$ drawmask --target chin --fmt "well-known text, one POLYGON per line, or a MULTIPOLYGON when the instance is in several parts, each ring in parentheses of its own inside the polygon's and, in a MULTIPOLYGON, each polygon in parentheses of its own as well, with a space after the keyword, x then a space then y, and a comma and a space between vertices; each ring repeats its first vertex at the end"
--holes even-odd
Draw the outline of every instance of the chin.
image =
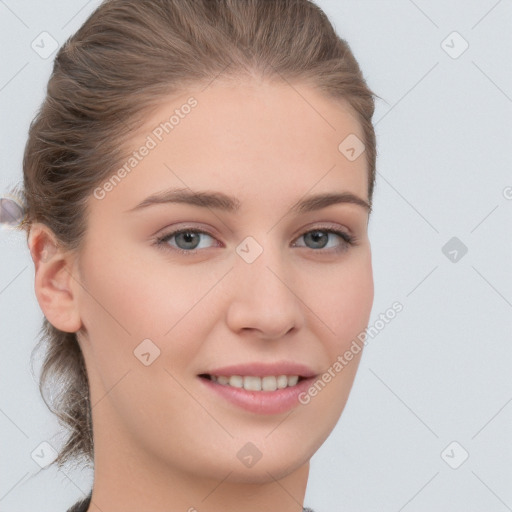
POLYGON ((207 467, 207 473, 206 477, 214 479, 228 475, 227 481, 235 483, 262 484, 281 479, 295 472, 308 463, 311 457, 324 440, 318 438, 312 446, 310 437, 305 444, 295 436, 296 441, 292 444, 283 445, 279 439, 274 443, 267 441, 255 439, 254 443, 237 441, 233 441, 234 449, 218 446, 219 453, 211 452, 212 459, 203 462, 197 470, 204 474, 207 467))
MULTIPOLYGON (((282 479, 295 472, 309 462, 309 456, 298 459, 295 453, 292 460, 284 458, 280 460, 270 460, 264 461, 262 457, 252 468, 245 467, 241 464, 234 464, 230 463, 226 468, 226 475, 231 471, 226 481, 234 483, 259 484, 269 483, 273 481, 282 479)), ((218 467, 214 476, 218 477, 218 467)))

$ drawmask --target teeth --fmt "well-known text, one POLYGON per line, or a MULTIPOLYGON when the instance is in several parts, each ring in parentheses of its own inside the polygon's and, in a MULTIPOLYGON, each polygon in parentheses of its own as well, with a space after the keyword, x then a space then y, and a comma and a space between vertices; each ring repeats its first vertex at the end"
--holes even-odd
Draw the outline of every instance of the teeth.
POLYGON ((282 389, 288 386, 288 377, 285 375, 281 375, 277 377, 277 387, 278 389, 282 389))
POLYGON ((294 386, 298 383, 299 377, 298 375, 289 376, 285 375, 260 377, 256 376, 242 376, 238 375, 228 376, 218 376, 210 375, 211 380, 222 385, 227 385, 238 388, 243 388, 249 391, 274 391, 278 389, 283 389, 290 386, 294 386))
MULTIPOLYGON (((262 387, 262 379, 258 377, 250 376, 245 376, 243 379, 243 385, 244 389, 252 391, 261 391, 262 387)), ((231 384, 231 379, 233 379, 233 377, 230 378, 230 382, 231 384)))
POLYGON ((244 385, 244 381, 243 377, 239 376, 231 376, 229 379, 229 385, 233 387, 242 388, 244 385))
POLYGON ((273 376, 266 376, 261 379, 261 389, 264 391, 275 391, 277 388, 277 378, 273 376))
POLYGON ((297 384, 298 380, 298 376, 290 376, 288 379, 288 386, 293 386, 297 384))

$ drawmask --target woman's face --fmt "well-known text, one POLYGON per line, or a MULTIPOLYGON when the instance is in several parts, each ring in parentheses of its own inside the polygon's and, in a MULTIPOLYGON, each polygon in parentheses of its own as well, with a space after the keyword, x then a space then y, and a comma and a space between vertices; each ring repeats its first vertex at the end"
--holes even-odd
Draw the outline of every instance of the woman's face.
POLYGON ((363 139, 362 129, 351 110, 306 86, 253 83, 234 86, 217 81, 201 92, 194 92, 163 102, 133 139, 134 158, 110 185, 102 186, 89 200, 88 228, 76 270, 74 292, 82 326, 80 337, 90 381, 97 463, 102 453, 125 458, 125 462, 218 479, 230 473, 232 481, 262 481, 285 476, 304 465, 332 431, 346 403, 361 355, 358 351, 347 365, 336 365, 368 323, 373 300, 371 254, 367 231, 368 172, 364 151, 357 159, 356 137, 363 139), (311 201, 312 196, 340 193, 342 201, 311 201), (331 378, 313 393, 307 390, 330 369, 331 378), (342 200, 352 196, 362 202, 342 200), (249 390, 264 385, 265 391, 249 390))

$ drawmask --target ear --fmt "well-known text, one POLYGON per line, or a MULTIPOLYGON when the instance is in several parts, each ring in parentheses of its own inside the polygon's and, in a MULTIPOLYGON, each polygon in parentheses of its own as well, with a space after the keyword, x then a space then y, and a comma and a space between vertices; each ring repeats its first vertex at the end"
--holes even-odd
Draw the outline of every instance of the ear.
POLYGON ((76 256, 69 251, 65 251, 50 228, 41 223, 34 223, 31 227, 28 240, 30 252, 35 268, 35 294, 44 315, 51 324, 58 329, 65 332, 77 332, 82 325, 79 313, 77 296, 75 292, 78 276, 75 276, 75 270, 76 256))

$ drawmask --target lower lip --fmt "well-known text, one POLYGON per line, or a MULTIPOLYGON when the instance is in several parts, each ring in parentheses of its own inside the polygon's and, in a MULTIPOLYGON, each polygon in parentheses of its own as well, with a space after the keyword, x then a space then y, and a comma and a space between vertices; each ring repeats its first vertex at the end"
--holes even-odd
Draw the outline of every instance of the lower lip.
POLYGON ((307 390, 311 385, 314 380, 314 377, 303 379, 294 386, 274 391, 249 391, 244 389, 218 383, 203 377, 198 377, 209 389, 218 394, 231 403, 250 412, 258 414, 277 414, 286 412, 300 404, 299 399, 299 395, 307 390))

